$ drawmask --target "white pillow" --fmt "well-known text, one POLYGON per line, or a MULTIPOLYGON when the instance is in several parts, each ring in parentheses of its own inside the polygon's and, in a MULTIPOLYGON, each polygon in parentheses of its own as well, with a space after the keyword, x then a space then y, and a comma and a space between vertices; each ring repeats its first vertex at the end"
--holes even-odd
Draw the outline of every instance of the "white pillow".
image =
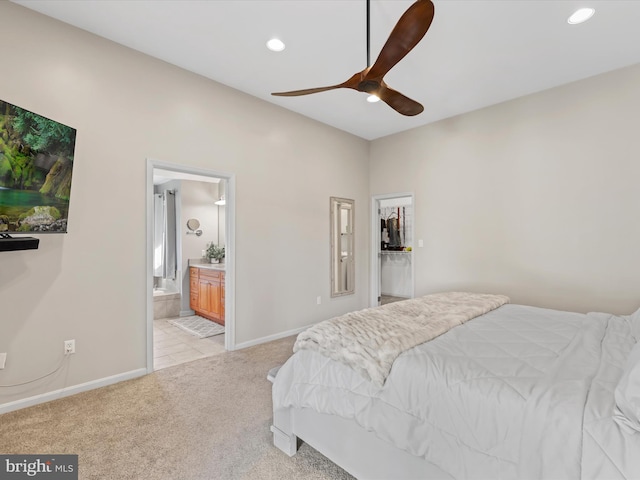
POLYGON ((614 392, 616 404, 614 415, 614 420, 620 425, 640 432, 640 343, 637 343, 632 349, 629 356, 622 376, 614 392))

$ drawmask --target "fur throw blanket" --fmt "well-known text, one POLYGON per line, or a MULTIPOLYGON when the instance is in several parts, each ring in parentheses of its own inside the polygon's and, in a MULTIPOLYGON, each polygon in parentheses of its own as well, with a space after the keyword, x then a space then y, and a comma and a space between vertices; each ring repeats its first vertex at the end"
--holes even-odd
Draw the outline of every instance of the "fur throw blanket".
POLYGON ((502 295, 481 294, 458 292, 449 292, 430 295, 353 312, 321 322, 300 333, 294 345, 294 352, 304 349, 314 350, 332 359, 348 365, 368 380, 381 387, 384 383, 396 358, 406 350, 437 337, 452 328, 480 315, 484 314, 509 302, 509 298, 502 295))

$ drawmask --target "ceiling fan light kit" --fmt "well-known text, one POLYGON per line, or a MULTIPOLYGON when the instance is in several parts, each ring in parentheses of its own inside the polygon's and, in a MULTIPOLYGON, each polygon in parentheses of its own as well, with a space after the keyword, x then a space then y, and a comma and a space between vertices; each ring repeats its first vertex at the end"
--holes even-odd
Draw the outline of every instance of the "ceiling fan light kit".
POLYGON ((420 114, 424 109, 421 104, 392 89, 384 82, 383 78, 386 74, 390 70, 415 47, 424 36, 431 25, 434 15, 434 6, 431 0, 418 0, 411 5, 400 18, 391 33, 374 64, 369 66, 368 50, 369 40, 369 0, 367 0, 367 67, 354 75, 346 81, 340 84, 330 86, 293 91, 272 93, 275 96, 298 96, 305 95, 342 88, 348 88, 374 95, 402 115, 413 116, 420 114))

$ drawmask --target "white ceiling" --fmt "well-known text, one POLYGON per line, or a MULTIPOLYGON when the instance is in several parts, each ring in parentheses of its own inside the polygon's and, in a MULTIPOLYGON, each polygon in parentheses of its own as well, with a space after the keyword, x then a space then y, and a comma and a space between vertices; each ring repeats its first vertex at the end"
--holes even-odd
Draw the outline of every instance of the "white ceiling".
MULTIPOLYGON (((389 86, 422 103, 426 111, 415 117, 403 117, 383 103, 369 104, 364 93, 343 89, 300 97, 273 97, 269 93, 338 84, 366 66, 366 0, 12 0, 24 6, 204 76, 264 100, 370 140, 587 77, 640 62, 640 0, 435 0, 435 17, 430 29, 417 47, 384 77, 389 86), (597 10, 590 22, 569 26, 567 17, 580 6, 592 6, 597 10), (281 54, 267 50, 264 43, 275 35, 288 45, 281 54)), ((373 62, 399 17, 411 4, 412 0, 371 0, 371 58, 373 62)))

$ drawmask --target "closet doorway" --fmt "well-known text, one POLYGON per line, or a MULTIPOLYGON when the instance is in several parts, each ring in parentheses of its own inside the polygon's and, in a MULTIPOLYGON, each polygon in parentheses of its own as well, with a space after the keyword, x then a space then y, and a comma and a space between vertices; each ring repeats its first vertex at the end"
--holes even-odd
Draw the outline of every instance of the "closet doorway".
POLYGON ((235 349, 234 260, 235 234, 235 180, 234 175, 160 162, 147 159, 147 347, 147 371, 151 373, 155 370, 235 349), (199 277, 201 273, 204 281, 215 275, 217 290, 213 286, 202 291, 211 300, 214 292, 218 292, 219 301, 215 302, 216 308, 200 311, 204 303, 194 301, 200 292, 199 277), (224 258, 215 264, 202 256, 209 252, 209 244, 225 249, 224 258), (169 200, 175 201, 175 206, 166 209, 169 200), (167 232, 172 232, 174 240, 167 238, 167 232))
POLYGON ((398 193, 372 196, 371 227, 371 293, 370 306, 381 305, 414 297, 414 200, 413 193, 398 193))

